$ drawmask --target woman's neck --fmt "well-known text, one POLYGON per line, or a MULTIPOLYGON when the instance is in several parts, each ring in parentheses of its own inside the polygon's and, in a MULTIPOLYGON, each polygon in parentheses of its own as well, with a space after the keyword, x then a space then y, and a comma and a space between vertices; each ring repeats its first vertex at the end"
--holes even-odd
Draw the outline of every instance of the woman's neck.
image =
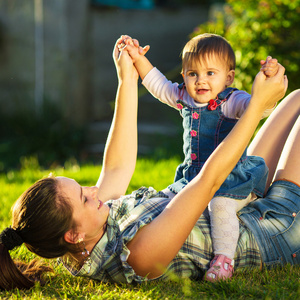
POLYGON ((81 248, 81 250, 75 253, 70 253, 70 251, 67 255, 72 261, 76 263, 77 267, 77 268, 81 268, 87 259, 97 243, 100 241, 106 231, 106 224, 105 224, 102 229, 97 236, 90 240, 85 240, 83 246, 84 244, 84 248, 81 248))

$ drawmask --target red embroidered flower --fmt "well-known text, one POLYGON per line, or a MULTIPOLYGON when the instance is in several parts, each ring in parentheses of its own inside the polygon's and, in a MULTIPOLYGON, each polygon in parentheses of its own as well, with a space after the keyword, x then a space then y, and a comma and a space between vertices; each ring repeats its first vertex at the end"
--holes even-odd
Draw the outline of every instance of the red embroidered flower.
POLYGON ((217 100, 212 99, 209 101, 208 110, 212 111, 216 109, 218 105, 216 101, 217 100))
POLYGON ((194 119, 198 119, 199 118, 199 114, 196 112, 195 111, 192 115, 193 120, 194 119))
POLYGON ((197 158, 197 155, 194 153, 191 154, 191 159, 194 160, 198 159, 197 158))
POLYGON ((190 133, 192 137, 198 136, 197 135, 197 131, 193 130, 191 130, 190 133))
POLYGON ((183 110, 183 105, 179 103, 177 104, 177 108, 181 110, 182 108, 183 110))

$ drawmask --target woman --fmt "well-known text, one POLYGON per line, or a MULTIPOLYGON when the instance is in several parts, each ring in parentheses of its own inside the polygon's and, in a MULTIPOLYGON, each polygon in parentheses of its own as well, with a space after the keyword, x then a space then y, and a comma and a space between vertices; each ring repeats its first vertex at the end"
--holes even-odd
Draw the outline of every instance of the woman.
MULTIPOLYGON (((137 148, 137 74, 126 51, 119 53, 117 45, 114 50, 114 57, 119 80, 114 117, 106 146, 102 170, 96 187, 82 187, 72 179, 62 177, 42 179, 23 193, 14 206, 12 227, 4 230, 0 236, 0 285, 2 289, 21 288, 28 288, 34 285, 34 281, 41 280, 41 274, 49 268, 35 265, 24 276, 15 265, 10 256, 8 251, 24 242, 29 250, 43 257, 50 258, 61 257, 67 267, 74 275, 85 276, 101 280, 113 280, 119 282, 139 282, 146 279, 163 278, 169 270, 194 278, 201 278, 211 259, 209 250, 212 256, 212 247, 204 248, 203 244, 209 244, 209 232, 204 228, 207 221, 203 213, 208 203, 233 168, 246 147, 256 127, 265 108, 272 105, 284 95, 287 85, 284 69, 281 65, 276 77, 266 79, 262 72, 258 74, 254 83, 251 104, 231 133, 211 156, 197 177, 185 188, 175 196, 167 190, 157 193, 152 189, 141 189, 129 196, 121 197, 126 191, 135 167, 137 148), (194 237, 198 238, 196 245, 191 243, 194 237)), ((298 105, 289 115, 294 115, 282 124, 281 136, 277 136, 277 132, 267 129, 273 126, 272 119, 252 148, 252 154, 261 155, 270 163, 269 156, 271 152, 274 159, 279 159, 280 150, 275 155, 266 145, 260 150, 260 141, 264 141, 266 135, 276 146, 280 138, 285 139, 299 113, 299 93, 295 93, 288 101, 298 105)), ((242 233, 241 238, 251 242, 252 248, 248 249, 248 243, 244 247, 246 251, 237 251, 236 266, 259 265, 264 256, 256 243, 256 238, 249 228, 242 224, 241 229, 242 233)), ((300 145, 299 120, 289 138, 294 140, 290 151, 283 149, 283 154, 291 157, 286 161, 282 177, 300 184, 300 178, 291 170, 291 176, 284 170, 297 169, 296 164, 300 165, 293 148, 300 145), (291 160, 293 167, 288 167, 291 160)), ((284 103, 275 118, 286 118, 286 109, 284 103)), ((284 163, 284 158, 278 164, 282 167, 284 163)), ((25 269, 25 265, 19 265, 21 271, 25 269)), ((116 43, 121 44, 122 36, 116 43)), ((296 185, 290 183, 295 190, 296 185)), ((259 229, 254 232, 259 235, 259 229)))

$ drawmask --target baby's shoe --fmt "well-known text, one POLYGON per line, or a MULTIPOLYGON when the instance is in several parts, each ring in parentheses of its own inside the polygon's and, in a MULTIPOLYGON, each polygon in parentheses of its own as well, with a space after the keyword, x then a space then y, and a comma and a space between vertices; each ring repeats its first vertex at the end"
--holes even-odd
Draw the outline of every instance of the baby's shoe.
POLYGON ((205 279, 212 282, 228 278, 231 278, 233 273, 233 268, 234 260, 233 260, 229 258, 224 255, 216 255, 212 261, 210 265, 210 269, 206 272, 205 279))

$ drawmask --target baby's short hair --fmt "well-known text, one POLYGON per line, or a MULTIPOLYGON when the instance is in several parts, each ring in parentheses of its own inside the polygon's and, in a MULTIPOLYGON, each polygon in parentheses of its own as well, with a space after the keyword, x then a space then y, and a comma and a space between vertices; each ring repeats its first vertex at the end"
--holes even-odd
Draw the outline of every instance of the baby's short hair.
POLYGON ((223 59, 230 70, 235 70, 236 63, 235 59, 235 55, 233 50, 231 46, 227 40, 221 36, 216 34, 207 33, 198 35, 193 38, 187 43, 183 49, 182 56, 182 67, 185 68, 191 64, 194 60, 202 61, 200 60, 205 59, 211 55, 214 54, 218 56, 223 59))

